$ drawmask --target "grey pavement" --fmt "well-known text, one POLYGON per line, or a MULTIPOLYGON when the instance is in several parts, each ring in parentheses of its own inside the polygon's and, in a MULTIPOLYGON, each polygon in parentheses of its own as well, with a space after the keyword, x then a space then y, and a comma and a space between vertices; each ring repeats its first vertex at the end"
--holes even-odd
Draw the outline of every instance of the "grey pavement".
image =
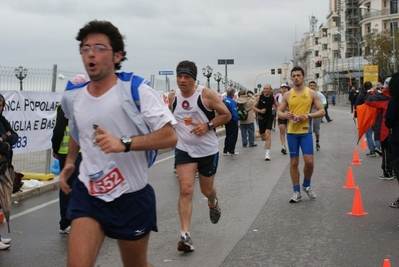
MULTIPOLYGON (((155 266, 212 266, 235 267, 264 266, 268 267, 309 266, 355 266, 380 267, 385 258, 391 259, 391 266, 399 266, 399 258, 397 254, 399 210, 390 208, 389 204, 398 194, 398 184, 396 180, 386 181, 376 179, 382 172, 380 168, 381 157, 371 158, 366 156, 367 151, 358 150, 361 162, 359 166, 351 165, 355 148, 360 148, 357 144, 357 130, 348 107, 330 106, 329 113, 334 122, 321 124, 321 150, 315 153, 315 166, 312 185, 317 195, 317 200, 310 200, 304 193, 302 202, 295 204, 288 203, 292 193, 289 171, 289 157, 280 153, 278 130, 272 133, 271 162, 263 161, 264 152, 261 141, 257 139, 258 148, 242 148, 240 137, 237 143, 238 156, 220 157, 218 171, 215 181, 222 210, 222 218, 218 224, 212 225, 209 221, 207 212, 206 201, 196 185, 193 201, 193 212, 191 232, 196 250, 192 253, 184 254, 176 251, 179 231, 177 210, 178 184, 172 172, 172 151, 166 151, 158 157, 158 164, 150 169, 150 182, 154 187, 157 197, 158 222, 159 232, 151 234, 148 252, 149 261, 155 266), (352 210, 355 190, 343 188, 349 167, 352 167, 355 183, 360 189, 363 208, 369 214, 362 216, 354 216, 346 214, 352 210)), ((115 244, 112 240, 106 239, 96 266, 120 266, 120 262, 115 244)), ((12 225, 19 230, 24 223, 22 214, 12 225)), ((22 244, 17 234, 13 234, 14 250, 22 244)), ((57 180, 47 182, 50 190, 57 186, 57 180)), ((53 231, 57 231, 57 217, 51 223, 53 231)), ((56 243, 62 253, 64 244, 62 239, 56 243)), ((44 195, 46 184, 35 193, 44 195)), ((18 196, 33 194, 28 192, 21 192, 18 196)), ((45 238, 57 240, 50 234, 45 238)), ((223 147, 223 138, 219 144, 219 148, 223 147)), ((300 171, 303 167, 302 157, 300 163, 300 171)), ((35 220, 43 220, 36 215, 35 220)))

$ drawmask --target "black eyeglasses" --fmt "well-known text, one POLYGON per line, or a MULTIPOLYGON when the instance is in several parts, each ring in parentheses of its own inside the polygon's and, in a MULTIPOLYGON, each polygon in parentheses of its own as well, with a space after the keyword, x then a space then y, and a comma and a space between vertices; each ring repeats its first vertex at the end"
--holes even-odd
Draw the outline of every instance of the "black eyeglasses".
POLYGON ((108 50, 112 50, 112 48, 108 48, 103 45, 97 44, 98 45, 90 46, 86 45, 81 47, 80 50, 80 51, 82 54, 86 54, 91 50, 96 53, 101 53, 108 50))

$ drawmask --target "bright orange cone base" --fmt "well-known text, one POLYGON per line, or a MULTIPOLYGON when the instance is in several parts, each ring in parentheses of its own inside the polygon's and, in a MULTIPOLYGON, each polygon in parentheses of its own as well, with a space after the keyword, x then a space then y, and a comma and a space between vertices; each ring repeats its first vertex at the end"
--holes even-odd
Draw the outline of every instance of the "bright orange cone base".
POLYGON ((361 150, 367 150, 366 141, 365 143, 365 138, 362 137, 362 139, 360 147, 361 150))
POLYGON ((361 162, 360 162, 357 148, 354 149, 354 154, 352 162, 352 165, 361 165, 361 162))
POLYGON ((342 187, 348 189, 353 189, 355 188, 355 184, 353 175, 352 168, 350 167, 348 167, 348 171, 346 181, 346 185, 342 187))
POLYGON ((390 260, 388 259, 384 259, 383 264, 383 266, 381 267, 391 267, 390 260))
POLYGON ((369 214, 366 212, 364 212, 361 198, 360 189, 357 187, 356 186, 355 193, 352 210, 352 212, 347 213, 347 214, 355 216, 361 216, 369 214))

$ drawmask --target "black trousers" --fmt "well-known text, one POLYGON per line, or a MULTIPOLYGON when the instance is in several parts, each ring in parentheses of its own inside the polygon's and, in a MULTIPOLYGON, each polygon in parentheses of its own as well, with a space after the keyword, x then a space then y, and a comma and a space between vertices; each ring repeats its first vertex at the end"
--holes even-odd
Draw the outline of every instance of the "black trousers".
POLYGON ((227 153, 228 152, 232 154, 235 152, 235 149, 238 136, 238 123, 232 120, 229 121, 229 122, 225 124, 226 132, 226 137, 225 139, 223 153, 227 153))

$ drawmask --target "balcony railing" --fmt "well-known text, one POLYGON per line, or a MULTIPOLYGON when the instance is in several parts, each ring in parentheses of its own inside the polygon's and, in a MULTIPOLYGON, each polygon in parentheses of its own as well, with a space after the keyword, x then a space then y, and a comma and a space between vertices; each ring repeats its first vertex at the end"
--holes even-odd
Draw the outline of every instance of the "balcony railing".
POLYGON ((376 10, 371 10, 371 11, 366 13, 362 15, 361 16, 361 20, 370 18, 384 16, 392 15, 396 15, 399 13, 391 13, 391 9, 384 9, 380 11, 376 10))

